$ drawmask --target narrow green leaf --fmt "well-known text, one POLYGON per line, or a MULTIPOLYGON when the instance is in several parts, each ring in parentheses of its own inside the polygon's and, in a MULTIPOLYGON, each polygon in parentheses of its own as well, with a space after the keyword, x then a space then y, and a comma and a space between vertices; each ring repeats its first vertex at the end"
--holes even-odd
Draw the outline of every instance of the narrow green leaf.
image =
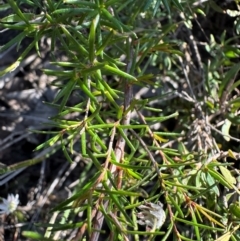
POLYGON ((101 12, 106 19, 110 22, 115 30, 119 30, 122 34, 123 30, 121 23, 114 17, 104 8, 103 9, 102 7, 101 12))
POLYGON ((57 135, 51 138, 45 142, 36 147, 35 150, 36 151, 41 149, 44 148, 51 146, 52 146, 61 138, 61 134, 57 134, 57 135))
POLYGON ((93 201, 92 199, 92 195, 90 192, 90 196, 89 194, 87 201, 88 199, 87 208, 87 225, 88 235, 90 236, 92 232, 92 207, 94 207, 93 201))
POLYGON ((124 108, 124 106, 123 105, 119 107, 117 113, 117 119, 120 120, 122 119, 124 108))
POLYGON ((111 41, 113 36, 113 31, 110 31, 106 38, 104 40, 102 44, 98 49, 96 52, 96 56, 97 55, 103 54, 103 51, 108 45, 111 41))
MULTIPOLYGON (((55 103, 62 98, 67 95, 68 96, 70 95, 69 92, 71 93, 71 92, 73 89, 76 83, 74 82, 76 81, 70 80, 59 92, 54 99, 54 103, 55 103)), ((62 109, 64 108, 60 108, 60 111, 64 110, 62 109)))
POLYGON ((145 117, 145 120, 148 121, 161 122, 167 120, 171 118, 176 117, 178 116, 178 112, 176 112, 168 116, 156 117, 145 117))
POLYGON ((175 137, 175 136, 179 137, 180 136, 184 136, 180 133, 172 132, 155 132, 153 133, 158 134, 164 136, 171 136, 175 137))
POLYGON ((136 197, 142 196, 142 193, 141 192, 137 193, 138 192, 133 192, 122 190, 109 190, 97 189, 96 187, 95 191, 98 192, 102 193, 106 193, 110 195, 111 194, 118 195, 122 196, 120 195, 129 196, 136 196, 134 197, 138 196, 136 197))
POLYGON ((154 5, 153 18, 156 14, 158 10, 159 12, 160 3, 161 5, 161 0, 157 0, 155 6, 154 5))
MULTIPOLYGON (((75 62, 63 62, 59 61, 57 62, 50 62, 50 64, 62 67, 71 67, 75 68, 78 67, 79 69, 79 63, 75 62)), ((54 73, 53 71, 52 73, 54 73)))
MULTIPOLYGON (((99 153, 97 154, 101 153, 100 149, 98 149, 99 147, 103 149, 105 152, 107 149, 107 148, 103 141, 102 140, 96 133, 91 130, 87 128, 86 127, 86 131, 91 135, 92 139, 90 143, 91 144, 91 148, 92 148, 94 152, 99 153)), ((103 154, 104 156, 106 155, 104 154, 103 154)))
MULTIPOLYGON (((20 16, 16 14, 11 14, 13 15, 9 15, 3 18, 1 18, 1 23, 9 23, 18 22, 22 21, 22 18, 18 17, 20 16)), ((24 16, 28 21, 34 19, 36 17, 35 14, 29 13, 25 13, 23 14, 24 16)))
POLYGON ((29 24, 29 22, 25 15, 25 13, 24 15, 19 7, 18 5, 17 7, 17 2, 14 0, 8 0, 8 4, 9 3, 11 7, 14 11, 19 17, 19 18, 25 22, 27 24, 29 24))
POLYGON ((184 215, 179 204, 178 205, 174 198, 170 195, 169 195, 166 197, 170 199, 170 201, 176 209, 181 217, 182 218, 184 218, 184 215))
POLYGON ((81 135, 81 151, 83 156, 86 156, 87 155, 86 146, 87 145, 86 138, 86 133, 84 130, 83 133, 81 135))
POLYGON ((94 164, 94 165, 101 173, 103 171, 103 167, 102 167, 100 162, 98 160, 88 148, 87 147, 87 151, 86 149, 88 155, 91 159, 94 164))
POLYGON ((170 2, 166 0, 162 0, 163 3, 169 14, 171 13, 169 5, 170 2))
POLYGON ((73 77, 74 73, 73 70, 57 70, 47 69, 43 69, 43 71, 45 74, 54 76, 59 77, 65 77, 69 78, 69 79, 73 77))
POLYGON ((64 154, 64 155, 71 165, 73 162, 71 158, 68 153, 68 151, 67 151, 65 146, 63 142, 62 145, 62 150, 64 154))
POLYGON ((62 30, 66 35, 69 39, 70 40, 72 41, 75 46, 79 51, 79 52, 85 56, 88 56, 88 51, 80 44, 79 43, 71 34, 65 27, 66 26, 61 25, 60 26, 62 30))
POLYGON ((95 75, 94 75, 98 81, 98 85, 101 85, 101 87, 99 87, 100 91, 101 89, 103 93, 104 92, 108 91, 109 93, 112 97, 112 98, 116 99, 120 98, 119 97, 116 90, 110 87, 105 79, 103 78, 100 70, 99 70, 97 71, 96 71, 95 75))
POLYGON ((128 138, 125 132, 125 130, 124 132, 121 128, 121 126, 117 126, 117 128, 121 135, 124 139, 131 150, 133 152, 135 152, 136 151, 134 145, 133 147, 132 143, 128 138))
MULTIPOLYGON (((44 240, 44 237, 40 234, 36 232, 30 231, 23 231, 22 234, 24 237, 33 239, 34 240, 44 240)), ((48 238, 47 240, 49 240, 48 238)))
POLYGON ((76 83, 76 81, 74 80, 70 80, 64 88, 64 92, 63 90, 61 94, 63 95, 63 97, 59 108, 59 112, 63 112, 62 111, 65 107, 68 100, 71 94, 75 87, 76 83))
POLYGON ((21 61, 17 61, 15 62, 11 65, 5 69, 1 71, 0 72, 0 76, 2 76, 8 73, 13 71, 19 66, 21 61))
POLYGON ((80 70, 80 74, 84 75, 89 74, 91 75, 96 73, 98 69, 99 70, 100 70, 107 64, 103 63, 96 63, 95 61, 94 65, 84 69, 80 70))
POLYGON ((103 129, 107 128, 107 129, 111 128, 115 126, 115 123, 111 123, 107 124, 102 124, 92 125, 87 127, 88 130, 93 129, 103 129))
POLYGON ((78 5, 81 6, 86 6, 91 8, 92 9, 98 8, 96 7, 98 6, 94 3, 86 1, 76 0, 64 0, 64 3, 75 4, 78 6, 78 5))
POLYGON ((88 97, 89 98, 95 103, 97 104, 98 102, 93 94, 86 85, 83 80, 79 79, 78 82, 79 85, 81 89, 88 97))
POLYGON ((10 8, 10 5, 8 4, 1 3, 0 7, 0 11, 2 11, 6 10, 10 8))
POLYGON ((117 66, 122 67, 126 66, 126 63, 124 63, 120 61, 118 60, 120 59, 115 59, 109 56, 105 53, 103 53, 103 59, 109 63, 114 64, 117 66))
POLYGON ((95 39, 97 26, 99 22, 100 16, 98 13, 95 18, 92 21, 90 29, 89 40, 89 59, 91 63, 93 63, 95 56, 95 39))
POLYGON ((206 172, 208 173, 201 173, 205 175, 204 177, 206 178, 204 179, 210 188, 211 187, 212 187, 211 190, 214 191, 217 196, 220 196, 219 187, 218 189, 217 184, 215 180, 210 174, 211 173, 206 172))
POLYGON ((217 12, 222 13, 224 12, 222 8, 221 9, 220 4, 218 4, 214 1, 210 1, 209 3, 212 9, 217 12))
POLYGON ((184 11, 183 7, 180 3, 179 0, 172 0, 173 4, 181 11, 184 11))
POLYGON ((81 188, 81 190, 76 193, 71 197, 64 201, 63 202, 52 209, 51 212, 58 211, 60 211, 69 204, 76 200, 80 198, 83 198, 84 200, 88 197, 90 189, 91 189, 101 174, 101 172, 97 172, 89 181, 88 179, 88 183, 84 185, 85 186, 81 188))
POLYGON ((219 228, 215 227, 202 224, 191 222, 193 221, 189 221, 185 219, 180 219, 182 218, 175 217, 175 221, 176 220, 189 225, 192 226, 197 226, 203 229, 209 230, 213 230, 223 232, 224 230, 223 228, 219 228))
MULTIPOLYGON (((111 197, 111 201, 116 205, 122 214, 122 215, 126 216, 125 217, 128 221, 128 222, 132 224, 132 220, 131 219, 126 212, 124 208, 119 199, 121 198, 116 195, 111 193, 111 192, 107 193, 109 194, 109 197, 111 197)), ((107 184, 105 183, 107 182, 102 182, 102 183, 104 187, 107 191, 111 191, 110 190, 107 184)))
POLYGON ((211 169, 208 168, 207 170, 212 177, 216 180, 218 181, 224 186, 230 189, 234 188, 233 187, 233 185, 232 185, 219 173, 215 170, 211 169))
POLYGON ((127 174, 138 180, 142 180, 142 176, 138 173, 128 168, 125 170, 127 173, 127 174))
POLYGON ((1 71, 0 72, 0 76, 2 76, 9 72, 11 72, 15 70, 20 64, 25 57, 26 57, 29 52, 35 45, 36 41, 40 40, 39 39, 35 39, 24 51, 18 59, 11 65, 5 69, 1 71))
MULTIPOLYGON (((94 104, 93 102, 90 106, 90 110, 92 113, 96 113, 96 109, 97 111, 100 110, 99 107, 101 108, 101 106, 99 105, 97 105, 97 108, 94 104)), ((95 117, 96 119, 98 122, 98 123, 102 124, 106 124, 105 123, 101 117, 99 116, 101 115, 94 115, 94 119, 95 117)))
POLYGON ((121 71, 121 70, 108 65, 106 65, 105 64, 104 69, 110 72, 120 76, 127 79, 135 81, 138 81, 136 80, 138 79, 133 76, 128 74, 128 73, 121 71))
MULTIPOLYGON (((9 29, 18 30, 22 31, 26 29, 28 26, 27 24, 20 24, 22 25, 17 24, 13 24, 1 23, 0 21, 0 26, 3 28, 9 29)), ((26 35, 28 34, 26 31, 26 35)))
POLYGON ((115 228, 113 223, 109 216, 109 213, 107 212, 106 211, 102 203, 100 206, 100 209, 103 215, 104 215, 104 220, 105 218, 106 223, 108 226, 109 230, 114 230, 114 228, 115 228))
POLYGON ((66 16, 66 15, 71 16, 77 15, 83 13, 87 13, 95 11, 93 10, 95 9, 85 8, 67 8, 63 9, 58 9, 53 12, 53 14, 59 15, 62 14, 66 16))
POLYGON ((151 236, 163 235, 166 233, 164 232, 158 231, 154 231, 154 233, 151 229, 151 231, 143 231, 133 230, 135 231, 129 230, 122 230, 124 231, 128 234, 135 235, 137 234, 145 236, 143 235, 150 235, 148 236, 152 235, 151 236))
MULTIPOLYGON (((79 223, 74 223, 58 224, 49 224, 51 223, 45 224, 39 223, 35 223, 36 226, 43 227, 48 227, 46 228, 52 227, 52 229, 50 230, 54 231, 63 230, 61 231, 71 229, 76 229, 83 226, 84 222, 77 222, 79 223)), ((50 240, 48 241, 53 241, 52 239, 48 239, 45 241, 50 240)), ((42 241, 42 239, 40 240, 42 241)))
MULTIPOLYGON (((201 240, 200 235, 199 229, 198 225, 194 225, 194 228, 197 239, 199 241, 201 240)), ((194 211, 191 207, 191 214, 193 223, 198 224, 197 219, 195 215, 194 211)))
POLYGON ((205 189, 206 188, 196 187, 197 186, 184 185, 172 182, 165 180, 165 184, 168 185, 170 186, 168 187, 174 187, 174 186, 183 188, 187 190, 187 189, 191 190, 200 191, 202 190, 203 192, 205 189))

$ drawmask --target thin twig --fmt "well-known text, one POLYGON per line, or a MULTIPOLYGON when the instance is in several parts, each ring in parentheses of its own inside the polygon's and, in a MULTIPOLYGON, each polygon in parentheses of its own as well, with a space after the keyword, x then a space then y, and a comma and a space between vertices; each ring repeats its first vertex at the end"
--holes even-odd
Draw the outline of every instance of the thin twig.
POLYGON ((148 156, 152 163, 155 168, 158 175, 158 179, 159 178, 161 177, 161 173, 160 175, 158 164, 154 158, 152 154, 149 150, 147 146, 140 136, 133 130, 130 130, 130 131, 138 140, 146 152, 147 152, 148 156))
MULTIPOLYGON (((229 156, 229 152, 227 151, 223 152, 221 152, 214 154, 216 155, 210 156, 208 158, 201 167, 204 165, 205 166, 206 166, 214 160, 216 160, 220 158, 223 159, 221 158, 225 158, 229 156)), ((232 152, 236 159, 239 160, 240 158, 240 153, 234 152, 232 152)))
POLYGON ((240 139, 236 138, 226 134, 224 134, 216 128, 209 123, 208 124, 212 130, 213 130, 221 135, 229 138, 235 141, 240 142, 240 139))

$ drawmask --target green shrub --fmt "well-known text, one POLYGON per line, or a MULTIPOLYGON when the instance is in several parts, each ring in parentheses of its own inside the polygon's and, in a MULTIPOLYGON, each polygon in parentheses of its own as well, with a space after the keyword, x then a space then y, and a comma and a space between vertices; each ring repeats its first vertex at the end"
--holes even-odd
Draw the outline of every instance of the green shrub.
MULTIPOLYGON (((79 175, 79 182, 72 197, 57 205, 53 211, 58 213, 59 219, 53 224, 38 224, 47 228, 44 237, 35 232, 23 232, 24 236, 40 240, 51 240, 55 231, 79 228, 74 240, 100 240, 100 236, 106 240, 142 240, 143 235, 148 240, 227 240, 239 240, 239 202, 235 203, 228 208, 229 197, 240 194, 236 184, 236 170, 232 164, 225 161, 226 157, 238 158, 237 152, 230 151, 220 151, 207 117, 220 111, 226 118, 221 132, 228 141, 230 125, 238 125, 239 121, 235 114, 238 108, 238 97, 230 99, 231 105, 227 106, 223 104, 230 92, 237 88, 239 80, 232 87, 232 80, 238 71, 240 65, 232 63, 230 54, 236 50, 223 34, 218 44, 212 36, 206 48, 211 57, 208 62, 198 57, 198 46, 196 52, 197 64, 185 62, 188 51, 184 47, 185 38, 176 37, 177 31, 183 31, 189 45, 196 48, 196 41, 191 39, 191 26, 196 13, 205 15, 217 7, 207 3, 201 8, 193 0, 183 4, 176 0, 172 1, 135 0, 83 1, 74 0, 54 1, 50 0, 42 1, 33 0, 21 1, 8 0, 2 9, 12 8, 13 13, 1 19, 0 26, 6 29, 14 29, 19 31, 18 35, 1 47, 1 51, 5 51, 15 43, 19 47, 25 38, 31 38, 32 42, 12 65, 1 71, 0 76, 13 71, 33 49, 41 56, 40 39, 47 38, 51 43, 52 69, 43 69, 44 73, 56 77, 52 84, 59 89, 53 102, 47 104, 58 110, 58 114, 51 117, 53 130, 39 132, 53 135, 50 139, 38 146, 36 150, 46 148, 50 151, 61 148, 67 160, 72 163, 72 156, 78 154, 85 163, 85 168, 79 175), (71 106, 69 101, 73 95, 78 95, 78 103, 71 106), (219 76, 221 67, 225 67, 220 81, 219 76), (146 90, 146 95, 139 95, 138 90, 146 90), (61 55, 65 57, 66 61, 61 61, 61 55), (78 213, 82 213, 81 218, 77 217, 78 213)), ((41 160, 37 159, 32 162, 28 161, 23 165, 30 165, 41 160)), ((214 119, 213 124, 217 123, 220 119, 214 119)), ((9 167, 2 172, 10 171, 9 167)))

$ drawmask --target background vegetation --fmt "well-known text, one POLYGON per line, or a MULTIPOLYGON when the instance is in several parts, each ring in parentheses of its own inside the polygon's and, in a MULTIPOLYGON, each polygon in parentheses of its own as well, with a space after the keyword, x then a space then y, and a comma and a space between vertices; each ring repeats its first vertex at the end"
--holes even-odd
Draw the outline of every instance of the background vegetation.
POLYGON ((5 227, 1 231, 6 240, 96 240, 210 240, 223 241, 240 239, 239 224, 240 210, 239 201, 239 109, 239 17, 238 1, 127 0, 96 0, 88 1, 70 0, 54 1, 27 0, 17 1, 9 0, 1 3, 1 36, 10 33, 10 38, 4 40, 0 50, 5 59, 4 68, 0 69, 2 101, 1 115, 6 118, 14 114, 11 127, 7 125, 8 119, 3 119, 1 135, 3 164, 1 171, 2 194, 18 193, 22 204, 15 213, 1 217, 5 227), (19 99, 28 81, 36 92, 23 92, 29 98, 33 93, 33 102, 20 108, 14 100, 12 78, 21 78, 14 90, 19 99), (13 143, 19 143, 20 149, 32 154, 26 158, 10 156, 4 151, 11 147, 11 154, 15 153, 13 143), (18 124, 27 116, 37 121, 21 128, 21 134, 16 134, 18 124), (10 50, 15 50, 14 60, 6 62, 10 50), (35 75, 31 78, 24 79, 26 73, 33 71, 35 75), (15 121, 17 114, 22 117, 21 121, 15 121), (39 114, 39 106, 46 109, 39 114), (36 61, 43 62, 40 69, 36 61), (39 173, 33 177, 29 172, 39 173), (35 55, 34 61, 28 58, 35 55), (28 113, 33 108, 36 112, 28 113))

